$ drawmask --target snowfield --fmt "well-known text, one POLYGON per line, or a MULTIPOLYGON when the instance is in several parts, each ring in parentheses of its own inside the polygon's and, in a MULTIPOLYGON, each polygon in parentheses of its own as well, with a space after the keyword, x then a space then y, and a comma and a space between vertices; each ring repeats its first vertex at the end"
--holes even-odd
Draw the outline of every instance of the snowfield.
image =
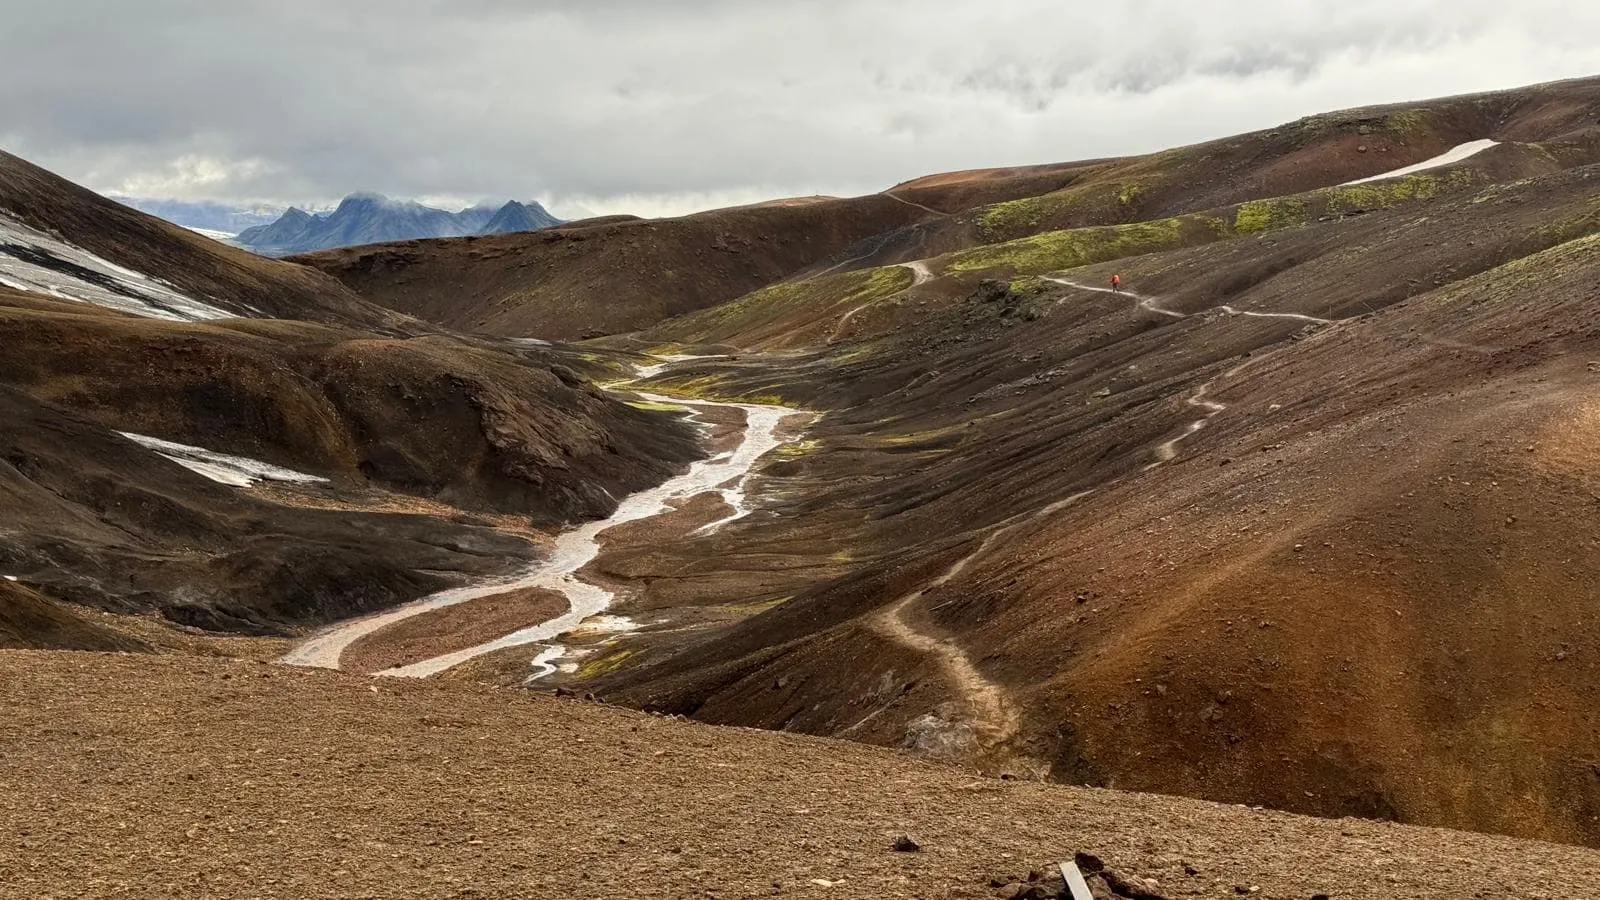
POLYGON ((1344 183, 1343 187, 1409 175, 1459 162, 1499 144, 1496 140, 1485 139, 1459 145, 1443 154, 1413 165, 1377 175, 1344 183))
POLYGON ((301 473, 252 459, 224 454, 199 448, 126 432, 118 432, 123 436, 213 481, 236 487, 249 487, 260 481, 271 481, 302 484, 325 483, 328 479, 301 473))
POLYGON ((122 267, 0 213, 0 286, 106 307, 140 316, 179 321, 198 321, 236 317, 234 314, 186 296, 147 275, 122 267))

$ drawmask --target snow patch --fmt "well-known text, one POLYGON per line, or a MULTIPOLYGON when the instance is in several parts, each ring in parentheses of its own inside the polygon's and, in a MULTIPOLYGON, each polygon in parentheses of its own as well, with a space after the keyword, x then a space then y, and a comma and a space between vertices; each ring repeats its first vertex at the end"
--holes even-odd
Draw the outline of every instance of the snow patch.
POLYGON ((1381 174, 1348 182, 1340 186, 1349 186, 1408 175, 1448 165, 1462 161, 1492 147, 1496 146, 1500 143, 1489 138, 1459 145, 1440 155, 1416 164, 1381 174))
POLYGON ((116 264, 0 213, 0 283, 9 288, 44 294, 61 299, 97 305, 145 317, 179 321, 198 321, 237 317, 234 314, 193 299, 144 274, 116 264))
POLYGON ((326 483, 328 479, 298 472, 248 458, 219 453, 199 448, 126 432, 118 432, 123 436, 215 482, 237 487, 249 487, 260 481, 269 481, 306 484, 326 483))

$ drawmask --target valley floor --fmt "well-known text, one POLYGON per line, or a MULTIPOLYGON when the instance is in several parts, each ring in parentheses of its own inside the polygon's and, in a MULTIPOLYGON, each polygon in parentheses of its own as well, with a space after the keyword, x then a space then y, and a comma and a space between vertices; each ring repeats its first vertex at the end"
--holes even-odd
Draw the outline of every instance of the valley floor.
POLYGON ((1600 882, 1600 851, 1355 820, 1322 820, 1174 798, 989 779, 875 747, 743 729, 718 728, 601 705, 465 684, 369 678, 237 660, 11 651, 0 656, 0 894, 7 897, 410 898, 481 897, 996 897, 1005 891, 992 885, 1087 850, 1122 872, 1158 880, 1162 895, 1298 898, 1582 897, 1600 882), (921 852, 896 853, 891 846, 905 832, 921 841, 921 852))

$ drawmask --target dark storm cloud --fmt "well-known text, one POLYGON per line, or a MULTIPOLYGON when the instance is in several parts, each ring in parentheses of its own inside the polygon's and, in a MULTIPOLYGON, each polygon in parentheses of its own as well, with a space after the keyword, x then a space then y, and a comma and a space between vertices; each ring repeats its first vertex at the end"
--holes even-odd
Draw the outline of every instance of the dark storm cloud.
POLYGON ((1591 4, 1530 0, 1516 6, 1482 0, 1107 2, 1064 0, 880 0, 760 4, 740 1, 290 0, 258 4, 155 0, 0 0, 0 144, 99 189, 192 198, 324 201, 361 187, 395 194, 461 198, 535 196, 648 213, 780 194, 865 191, 938 170, 1058 160, 1153 149, 1271 124, 1330 108, 1498 87, 1600 71, 1600 15, 1591 4))

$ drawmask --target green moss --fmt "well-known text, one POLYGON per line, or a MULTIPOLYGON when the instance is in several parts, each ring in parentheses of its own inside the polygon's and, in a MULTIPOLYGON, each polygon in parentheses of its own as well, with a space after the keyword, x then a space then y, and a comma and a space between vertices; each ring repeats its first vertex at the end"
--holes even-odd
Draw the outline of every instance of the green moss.
POLYGON ((582 680, 587 680, 617 671, 631 658, 637 656, 641 651, 634 649, 623 649, 594 659, 580 666, 575 678, 582 680))
POLYGON ((1450 189, 1477 183, 1477 176, 1467 169, 1441 176, 1425 173, 1355 185, 1332 187, 1316 193, 1323 197, 1327 212, 1337 214, 1361 210, 1386 209, 1410 201, 1431 199, 1450 189))
POLYGON ((1026 298, 1032 298, 1046 290, 1049 283, 1037 276, 1030 275, 1013 278, 1009 281, 1008 286, 1013 293, 1026 298))
POLYGON ((1034 231, 1054 220, 1059 222, 1080 214, 1099 212, 1106 216, 1115 215, 1115 206, 1131 206, 1144 191, 1138 182, 1100 182, 1073 186, 1047 194, 994 204, 984 208, 978 215, 977 223, 983 235, 989 239, 1001 239, 1034 231))
POLYGON ((628 405, 635 408, 648 411, 684 411, 688 408, 680 404, 664 403, 656 401, 642 400, 629 400, 624 402, 628 405))
POLYGON ((915 276, 906 267, 895 265, 771 285, 719 306, 687 315, 660 326, 659 333, 693 341, 719 340, 762 325, 809 321, 833 314, 838 307, 860 306, 901 292, 911 287, 915 276))
POLYGON ((1246 235, 1306 224, 1309 219, 1307 205, 1301 197, 1291 196, 1242 203, 1236 209, 1233 226, 1235 233, 1246 235))
POLYGON ((774 455, 783 460, 793 460, 811 454, 820 448, 820 442, 816 440, 804 440, 781 446, 774 451, 774 455))
POLYGON ((1040 274, 1108 260, 1179 247, 1212 239, 1225 232, 1225 224, 1211 217, 1196 215, 1176 217, 1132 224, 1053 231, 960 252, 947 257, 946 272, 965 272, 1007 267, 1015 274, 1040 274))
POLYGON ((1411 109, 1389 114, 1384 121, 1384 129, 1392 134, 1402 137, 1414 136, 1425 131, 1428 126, 1428 120, 1426 112, 1421 109, 1411 109))
POLYGON ((780 395, 769 393, 741 393, 726 386, 719 375, 706 375, 695 377, 668 378, 653 380, 650 384, 650 390, 654 393, 700 400, 780 406, 799 407, 780 395))

